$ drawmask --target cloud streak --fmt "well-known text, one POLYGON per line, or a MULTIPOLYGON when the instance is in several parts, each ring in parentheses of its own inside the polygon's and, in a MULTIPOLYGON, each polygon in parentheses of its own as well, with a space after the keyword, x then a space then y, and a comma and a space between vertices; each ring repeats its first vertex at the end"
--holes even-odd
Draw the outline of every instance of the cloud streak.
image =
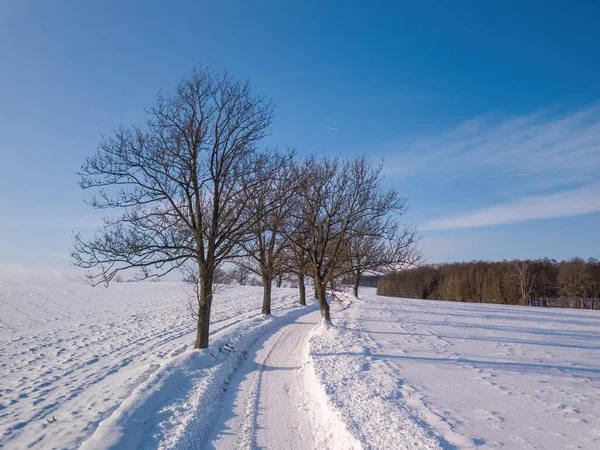
MULTIPOLYGON (((493 114, 484 115, 464 122, 452 130, 431 138, 418 139, 401 146, 409 150, 387 157, 386 171, 387 175, 420 176, 425 174, 440 175, 450 181, 469 176, 491 174, 518 178, 529 187, 546 188, 574 183, 583 184, 593 182, 600 168, 600 104, 595 104, 578 110, 559 113, 555 110, 546 110, 511 118, 502 118, 493 114)), ((388 148, 400 147, 400 143, 391 143, 388 148)))
POLYGON ((340 131, 340 129, 338 128, 322 125, 321 126, 321 127, 329 130, 336 131, 340 131))
POLYGON ((439 230, 463 228, 472 228, 523 222, 531 220, 578 216, 600 212, 600 184, 592 184, 580 188, 553 194, 527 197, 514 201, 491 206, 457 216, 431 221, 423 225, 422 230, 439 230))
POLYGON ((383 172, 390 177, 405 179, 418 178, 420 182, 429 183, 431 189, 442 188, 445 192, 460 185, 459 193, 470 201, 474 199, 485 202, 485 192, 496 199, 487 201, 488 206, 447 217, 436 217, 420 226, 424 230, 435 230, 483 227, 524 222, 530 220, 580 216, 600 211, 600 185, 597 180, 600 169, 600 102, 572 110, 551 108, 513 117, 503 117, 498 114, 487 114, 467 120, 450 130, 437 135, 389 143, 387 149, 396 149, 393 155, 387 157, 383 172))

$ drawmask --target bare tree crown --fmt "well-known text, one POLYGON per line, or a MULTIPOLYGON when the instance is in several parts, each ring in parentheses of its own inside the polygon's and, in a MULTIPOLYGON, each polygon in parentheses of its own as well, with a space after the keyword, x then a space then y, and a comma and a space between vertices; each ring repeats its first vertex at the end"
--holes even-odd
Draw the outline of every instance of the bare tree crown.
POLYGON ((267 134, 273 115, 273 107, 267 98, 252 95, 248 83, 234 81, 226 72, 216 73, 208 69, 198 68, 180 82, 172 93, 160 92, 155 106, 148 111, 146 127, 119 128, 112 136, 102 139, 95 156, 87 158, 80 172, 82 189, 98 188, 98 192, 88 203, 99 209, 117 208, 122 210, 120 217, 106 221, 94 239, 86 242, 77 234, 73 256, 80 267, 101 269, 90 277, 93 283, 108 282, 120 271, 130 268, 154 268, 160 276, 194 258, 211 270, 234 251, 239 240, 246 233, 245 200, 244 192, 257 142, 267 134))
POLYGON ((264 288, 263 314, 270 314, 271 282, 295 265, 303 299, 305 273, 315 278, 323 319, 330 320, 324 287, 338 276, 352 273, 356 279, 365 271, 411 262, 416 255, 414 249, 415 231, 410 228, 401 228, 396 218, 406 210, 406 200, 395 191, 383 189, 381 167, 364 157, 350 159, 310 157, 301 162, 293 162, 294 152, 258 150, 258 142, 268 134, 273 117, 273 107, 268 99, 252 94, 248 82, 236 82, 227 73, 198 68, 180 82, 172 92, 161 92, 154 107, 147 111, 148 119, 144 127, 119 128, 110 136, 102 139, 94 156, 86 159, 80 173, 81 188, 96 190, 89 203, 99 210, 118 210, 117 218, 106 219, 92 240, 85 240, 77 233, 73 255, 76 265, 92 270, 88 277, 92 284, 109 283, 121 270, 138 269, 140 279, 162 276, 176 269, 184 269, 194 286, 198 320, 196 348, 207 348, 214 283, 217 270, 224 261, 233 261, 241 269, 251 269, 262 277, 264 288))

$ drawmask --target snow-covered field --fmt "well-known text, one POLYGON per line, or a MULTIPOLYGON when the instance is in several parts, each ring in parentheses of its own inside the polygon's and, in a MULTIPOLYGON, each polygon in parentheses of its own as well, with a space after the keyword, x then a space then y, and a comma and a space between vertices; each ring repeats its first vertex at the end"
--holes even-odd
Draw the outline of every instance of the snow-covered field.
POLYGON ((364 289, 360 300, 355 300, 347 310, 337 314, 338 327, 326 331, 320 330, 311 338, 312 356, 318 376, 325 383, 333 404, 341 413, 351 432, 364 444, 376 448, 494 448, 527 449, 600 448, 600 314, 596 311, 547 309, 399 299, 375 296, 374 290, 364 289))
MULTIPOLYGON (((154 420, 151 426, 144 426, 139 442, 177 442, 182 430, 163 430, 169 423, 181 427, 193 414, 189 396, 193 379, 185 370, 200 371, 207 358, 213 370, 220 365, 213 362, 222 354, 217 346, 241 339, 239 351, 252 343, 246 339, 258 339, 279 318, 307 312, 296 306, 296 289, 274 289, 273 312, 275 317, 267 320, 261 317, 262 288, 242 287, 226 288, 218 294, 213 306, 212 337, 215 348, 193 362, 194 352, 189 352, 195 336, 195 325, 188 312, 189 286, 173 282, 147 283, 114 283, 109 289, 66 282, 60 285, 0 285, 0 448, 14 449, 31 448, 76 448, 96 430, 100 421, 108 418, 126 400, 130 420, 124 425, 134 425, 149 403, 158 408, 158 388, 163 387, 165 407, 171 406, 174 410, 154 420), (181 391, 173 392, 173 386, 163 382, 165 378, 181 391)), ((112 438, 118 439, 118 426, 124 426, 123 417, 114 423, 112 438)), ((220 368, 222 377, 236 368, 234 363, 220 368)), ((195 373, 206 381, 206 373, 195 373)))
POLYGON ((597 312, 436 302, 377 297, 372 289, 361 289, 361 299, 349 301, 344 311, 332 304, 333 328, 320 328, 317 306, 298 307, 295 289, 274 289, 273 318, 261 317, 262 288, 230 287, 218 294, 214 304, 211 348, 201 351, 190 351, 195 329, 187 308, 189 287, 180 283, 116 283, 108 289, 67 283, 0 285, 0 449, 38 448, 162 448, 378 448, 382 449, 485 448, 600 448, 600 316, 597 312))

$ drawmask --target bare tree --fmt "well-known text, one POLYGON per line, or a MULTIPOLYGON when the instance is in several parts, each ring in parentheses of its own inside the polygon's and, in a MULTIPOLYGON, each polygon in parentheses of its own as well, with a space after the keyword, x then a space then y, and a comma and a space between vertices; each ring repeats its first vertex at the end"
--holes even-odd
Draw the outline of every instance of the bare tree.
POLYGON ((579 304, 581 308, 585 307, 586 300, 591 297, 591 292, 593 289, 593 278, 591 277, 590 268, 581 258, 575 258, 565 263, 559 268, 557 280, 559 287, 559 294, 563 297, 579 304))
POLYGON ((302 235, 297 236, 297 237, 303 245, 294 244, 294 242, 290 242, 288 254, 289 268, 291 273, 296 273, 299 292, 299 304, 306 307, 306 286, 305 281, 306 277, 309 273, 310 267, 310 260, 307 252, 304 246, 304 239, 302 235))
POLYGON ((246 193, 248 197, 247 207, 248 211, 247 215, 252 218, 251 238, 242 243, 248 263, 244 266, 261 277, 264 291, 262 310, 262 314, 271 315, 271 301, 272 283, 279 275, 283 276, 283 268, 285 257, 285 253, 288 243, 283 233, 291 206, 290 200, 295 192, 295 177, 292 162, 293 152, 280 153, 274 151, 263 153, 258 160, 258 175, 261 182, 252 184, 246 193))
POLYGON ((120 128, 112 137, 102 139, 95 157, 87 158, 81 170, 81 188, 98 188, 99 192, 89 203, 99 209, 122 209, 121 216, 113 220, 107 219, 93 240, 86 241, 77 233, 73 255, 78 266, 98 271, 88 275, 91 284, 108 283, 121 271, 133 268, 141 269, 141 278, 164 275, 191 260, 198 267, 200 290, 198 301, 197 337, 193 348, 206 348, 209 343, 209 329, 215 269, 238 251, 240 242, 246 238, 251 220, 244 216, 246 209, 246 174, 252 170, 256 144, 267 134, 273 115, 273 108, 269 100, 252 94, 248 82, 237 82, 226 73, 216 73, 200 67, 180 82, 172 93, 160 93, 156 105, 148 111, 148 119, 145 127, 120 128))
MULTIPOLYGON (((201 288, 202 284, 199 271, 198 265, 191 261, 183 265, 180 269, 183 275, 183 282, 189 284, 193 293, 191 300, 188 304, 188 308, 191 316, 196 322, 198 319, 199 310, 198 306, 201 300, 201 288)), ((227 289, 226 285, 230 283, 232 275, 221 267, 217 267, 215 270, 213 279, 214 283, 213 288, 213 294, 223 292, 227 289)))
POLYGON ((343 259, 347 257, 349 244, 353 237, 366 235, 366 227, 369 222, 381 220, 393 212, 402 209, 404 202, 395 191, 384 191, 381 186, 381 165, 375 165, 364 157, 352 160, 330 159, 318 160, 314 157, 306 160, 302 168, 302 183, 297 202, 291 214, 296 216, 298 227, 287 236, 295 246, 304 248, 308 255, 316 285, 323 323, 331 323, 326 294, 326 287, 330 281, 348 272, 348 265, 343 259))
POLYGON ((281 288, 282 286, 284 275, 285 275, 284 268, 283 266, 280 266, 275 278, 276 283, 276 287, 281 288))
POLYGON ((416 265, 422 258, 422 253, 416 244, 419 237, 415 228, 411 226, 402 226, 398 220, 398 216, 402 215, 406 210, 406 199, 398 199, 396 211, 396 217, 385 217, 365 223, 355 235, 348 241, 348 253, 349 271, 352 275, 354 296, 358 298, 359 283, 362 276, 367 272, 377 273, 381 274, 405 269, 416 265))
POLYGON ((215 269, 213 280, 215 284, 223 285, 227 285, 231 284, 232 278, 232 276, 231 271, 227 270, 221 266, 220 266, 215 269))
MULTIPOLYGON (((303 218, 301 214, 290 213, 286 225, 284 232, 289 245, 286 251, 286 259, 289 272, 295 274, 297 279, 299 294, 299 304, 306 307, 306 278, 311 276, 311 264, 307 248, 308 231, 303 222, 303 218)), ((294 178, 296 181, 296 191, 294 196, 291 201, 291 206, 296 210, 300 210, 302 201, 300 191, 304 186, 306 174, 303 173, 303 167, 296 163, 293 165, 294 171, 294 178)), ((314 298, 317 299, 316 287, 315 283, 314 298)))
POLYGON ((234 268, 232 272, 232 277, 239 285, 243 286, 248 284, 252 270, 247 267, 247 264, 244 263, 242 259, 237 259, 235 270, 234 268))
POLYGON ((529 261, 515 261, 513 265, 514 269, 514 275, 519 291, 521 299, 521 304, 526 305, 529 298, 535 281, 535 274, 533 273, 532 266, 529 261))

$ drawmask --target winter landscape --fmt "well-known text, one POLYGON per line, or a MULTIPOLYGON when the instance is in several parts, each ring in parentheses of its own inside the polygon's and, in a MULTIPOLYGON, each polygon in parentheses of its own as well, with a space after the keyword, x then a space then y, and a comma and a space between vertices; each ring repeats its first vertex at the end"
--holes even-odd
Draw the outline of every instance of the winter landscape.
POLYGON ((599 315, 596 311, 564 310, 412 300, 375 296, 375 289, 363 288, 359 300, 345 295, 344 309, 332 304, 334 327, 323 330, 315 303, 299 307, 296 288, 274 288, 272 317, 261 316, 262 287, 229 286, 217 295, 211 348, 199 352, 189 348, 195 333, 184 301, 190 287, 179 282, 119 283, 105 290, 65 281, 59 285, 45 284, 5 285, 0 288, 1 345, 0 444, 5 449, 38 448, 383 448, 598 448, 600 437, 599 419, 600 381, 599 315))
POLYGON ((96 2, 0 1, 0 450, 198 450, 202 449, 335 450, 522 450, 600 449, 600 34, 600 2, 475 2, 193 1, 162 2, 133 0, 96 2))

